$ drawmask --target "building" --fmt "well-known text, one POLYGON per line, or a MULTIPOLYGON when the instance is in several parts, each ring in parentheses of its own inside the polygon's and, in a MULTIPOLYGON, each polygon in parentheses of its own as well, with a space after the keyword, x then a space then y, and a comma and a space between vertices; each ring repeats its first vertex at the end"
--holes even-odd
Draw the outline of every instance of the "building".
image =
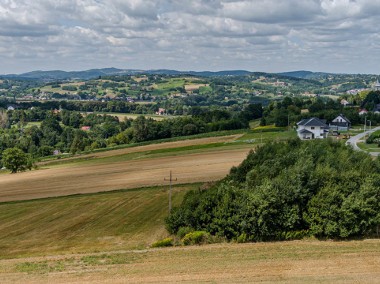
POLYGON ((346 106, 350 104, 347 100, 343 99, 340 101, 340 103, 341 105, 346 106))
POLYGON ((164 115, 166 113, 166 109, 162 108, 159 108, 157 112, 155 113, 158 115, 164 115))
POLYGON ((343 130, 347 131, 350 129, 351 125, 351 123, 349 119, 347 118, 342 114, 340 114, 333 120, 332 121, 329 125, 330 129, 335 130, 343 130))
POLYGON ((380 81, 379 83, 378 79, 374 85, 374 90, 379 91, 380 89, 380 81))
POLYGON ((313 117, 313 118, 304 119, 297 123, 297 132, 298 136, 301 140, 316 139, 322 139, 327 138, 328 128, 328 127, 324 120, 321 120, 318 118, 313 117))
POLYGON ((369 112, 365 109, 360 109, 359 113, 357 114, 361 115, 365 115, 369 112))

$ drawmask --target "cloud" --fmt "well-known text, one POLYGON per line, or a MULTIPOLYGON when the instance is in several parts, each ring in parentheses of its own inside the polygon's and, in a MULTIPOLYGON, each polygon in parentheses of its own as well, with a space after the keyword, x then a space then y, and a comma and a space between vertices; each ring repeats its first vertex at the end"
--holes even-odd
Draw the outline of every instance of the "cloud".
POLYGON ((289 0, 285 1, 269 0, 194 0, 187 1, 173 0, 18 0, 2 0, 0 4, 0 73, 22 72, 37 69, 64 69, 77 70, 86 68, 114 66, 124 68, 174 68, 182 70, 229 69, 239 69, 243 68, 260 71, 273 71, 290 70, 295 68, 339 72, 377 72, 375 56, 368 58, 368 54, 378 54, 379 40, 378 24, 380 20, 380 0, 289 0), (349 60, 354 58, 355 66, 349 60))

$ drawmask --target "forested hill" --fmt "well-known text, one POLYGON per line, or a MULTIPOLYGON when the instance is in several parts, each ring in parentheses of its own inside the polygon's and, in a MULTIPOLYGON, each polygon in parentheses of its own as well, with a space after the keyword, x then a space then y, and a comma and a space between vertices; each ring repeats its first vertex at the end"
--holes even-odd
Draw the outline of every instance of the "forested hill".
POLYGON ((227 177, 209 190, 189 192, 180 207, 175 209, 167 220, 167 226, 170 232, 175 234, 180 230, 203 230, 215 235, 238 241, 256 241, 294 239, 310 236, 321 238, 345 238, 370 235, 378 230, 380 225, 380 160, 372 160, 369 155, 355 151, 341 143, 334 142, 330 140, 310 141, 301 141, 297 139, 284 142, 270 143, 250 153, 240 166, 233 168, 227 177))
POLYGON ((87 80, 105 76, 124 75, 149 74, 154 75, 188 75, 205 77, 218 76, 242 76, 251 74, 252 72, 244 70, 233 70, 215 71, 217 72, 209 71, 182 71, 166 69, 147 70, 129 69, 107 68, 101 69, 94 69, 82 71, 64 71, 60 70, 44 71, 33 71, 25 73, 20 74, 16 74, 0 75, 0 77, 5 78, 33 79, 54 80, 67 80, 76 79, 87 80))
POLYGON ((55 70, 43 71, 39 70, 20 74, 16 74, 0 75, 1 78, 29 79, 46 80, 69 80, 76 79, 87 80, 105 76, 126 75, 151 74, 152 75, 170 75, 175 76, 186 75, 206 77, 231 76, 243 76, 255 74, 261 74, 270 76, 278 76, 279 78, 288 77, 304 79, 319 79, 329 74, 330 73, 305 71, 297 71, 278 73, 255 72, 244 70, 232 70, 210 71, 183 71, 167 69, 150 69, 146 70, 138 69, 121 69, 120 68, 109 68, 93 69, 81 71, 69 71, 55 70))

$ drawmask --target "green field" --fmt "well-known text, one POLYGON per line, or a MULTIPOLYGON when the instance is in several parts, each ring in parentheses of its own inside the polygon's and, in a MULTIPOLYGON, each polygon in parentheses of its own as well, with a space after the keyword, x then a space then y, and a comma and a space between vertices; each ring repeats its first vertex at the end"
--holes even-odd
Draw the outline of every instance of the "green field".
POLYGON ((168 80, 161 83, 160 83, 153 85, 153 88, 152 95, 157 95, 161 96, 170 94, 171 93, 177 93, 181 91, 176 91, 177 88, 183 88, 185 84, 186 80, 185 78, 172 78, 168 80))
POLYGON ((296 138, 297 136, 297 132, 293 130, 289 130, 291 131, 268 132, 263 132, 249 131, 244 135, 237 140, 237 141, 244 142, 249 142, 254 144, 258 144, 265 143, 272 141, 276 141, 283 140, 291 138, 296 138))
MULTIPOLYGON (((27 201, 0 203, 0 258, 13 258, 34 255, 45 255, 61 253, 69 254, 71 253, 105 251, 145 248, 155 241, 168 235, 164 227, 164 219, 168 212, 168 187, 153 187, 130 190, 121 190, 113 192, 70 196, 27 201)), ((197 188, 198 184, 191 185, 178 185, 173 187, 173 205, 179 204, 187 190, 197 188)))
POLYGON ((364 143, 359 143, 357 144, 359 148, 365 151, 370 152, 380 152, 380 148, 379 148, 378 144, 374 143, 370 144, 364 143))

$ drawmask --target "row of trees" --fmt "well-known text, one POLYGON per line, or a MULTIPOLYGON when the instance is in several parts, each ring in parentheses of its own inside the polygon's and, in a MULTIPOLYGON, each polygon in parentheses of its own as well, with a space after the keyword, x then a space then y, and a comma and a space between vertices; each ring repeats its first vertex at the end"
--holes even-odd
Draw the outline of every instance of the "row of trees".
POLYGON ((235 113, 215 110, 201 113, 192 117, 179 117, 157 121, 140 115, 136 120, 128 119, 120 122, 117 116, 91 114, 83 115, 78 112, 63 110, 59 113, 34 108, 30 110, 17 110, 9 112, 0 112, 0 124, 4 127, 0 127, 0 159, 3 152, 9 148, 17 148, 35 158, 51 155, 55 152, 68 152, 73 153, 124 144, 135 143, 152 140, 191 135, 207 132, 248 128, 249 117, 243 119, 242 116, 248 116, 249 112, 235 113), (37 120, 41 122, 40 126, 34 125, 28 127, 28 122, 37 120))
POLYGON ((343 238, 370 235, 380 228, 380 162, 361 152, 356 152, 340 143, 328 140, 302 142, 297 139, 284 142, 270 143, 250 153, 240 166, 232 168, 230 174, 223 180, 208 190, 190 191, 185 197, 181 206, 174 209, 166 221, 169 233, 176 233, 180 230, 202 230, 231 240, 235 239, 257 241, 289 239, 312 235, 321 238, 343 238))
MULTIPOLYGON (((359 107, 345 107, 338 101, 327 98, 306 99, 285 97, 282 101, 274 102, 276 101, 271 102, 268 106, 264 108, 262 125, 269 124, 274 124, 279 127, 288 126, 288 125, 293 126, 303 118, 316 117, 327 120, 325 121, 330 122, 340 114, 344 114, 349 119, 353 125, 360 124, 364 124, 365 120, 365 116, 359 114, 359 107)), ((380 115, 373 112, 370 112, 366 115, 368 120, 371 120, 374 125, 380 123, 380 115)), ((379 102, 380 100, 380 91, 379 93, 379 102)), ((370 104, 374 104, 372 100, 370 104)))

